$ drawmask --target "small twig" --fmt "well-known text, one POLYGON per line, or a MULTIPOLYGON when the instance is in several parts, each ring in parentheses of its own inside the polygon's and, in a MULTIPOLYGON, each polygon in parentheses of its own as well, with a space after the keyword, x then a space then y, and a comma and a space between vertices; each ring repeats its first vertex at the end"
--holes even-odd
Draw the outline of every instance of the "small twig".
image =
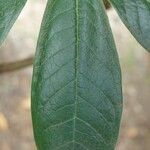
POLYGON ((5 63, 0 64, 0 74, 4 73, 9 72, 15 71, 29 66, 33 64, 33 60, 34 58, 32 55, 31 57, 21 60, 13 62, 5 63))
POLYGON ((108 0, 103 0, 104 2, 105 7, 106 9, 110 9, 111 7, 111 5, 108 0))

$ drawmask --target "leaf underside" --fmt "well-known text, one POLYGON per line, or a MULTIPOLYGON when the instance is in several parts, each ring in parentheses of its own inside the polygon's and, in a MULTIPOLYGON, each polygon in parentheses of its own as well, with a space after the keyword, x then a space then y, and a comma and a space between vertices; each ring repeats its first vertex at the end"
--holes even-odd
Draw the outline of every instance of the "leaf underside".
POLYGON ((16 20, 20 13, 26 2, 26 0, 0 0, 0 45, 6 37, 12 26, 16 20))
POLYGON ((122 109, 122 102, 121 79, 120 69, 118 57, 106 14, 102 2, 98 0, 49 0, 47 6, 40 33, 37 47, 32 85, 32 114, 35 140, 37 145, 38 150, 113 150, 115 146, 118 134, 122 109))
POLYGON ((148 0, 110 0, 110 1, 117 11, 120 17, 124 23, 133 35, 142 46, 150 52, 150 1, 148 0))

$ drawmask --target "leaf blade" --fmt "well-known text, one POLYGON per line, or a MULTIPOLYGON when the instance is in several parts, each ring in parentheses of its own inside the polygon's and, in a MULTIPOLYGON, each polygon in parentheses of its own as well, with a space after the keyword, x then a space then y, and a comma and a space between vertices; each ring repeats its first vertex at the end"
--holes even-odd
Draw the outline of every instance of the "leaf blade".
POLYGON ((118 58, 111 31, 109 27, 108 20, 105 13, 103 4, 98 0, 84 0, 76 1, 72 0, 56 1, 53 0, 48 2, 42 25, 37 48, 36 57, 34 65, 34 70, 32 86, 32 115, 35 139, 39 150, 58 149, 83 149, 97 150, 100 149, 113 149, 117 139, 119 127, 122 108, 121 76, 118 58))
POLYGON ((147 0, 131 0, 133 1, 127 0, 110 0, 110 1, 114 7, 117 11, 120 17, 124 23, 131 33, 136 39, 144 48, 150 52, 150 2, 147 0))
POLYGON ((0 0, 0 45, 3 42, 12 26, 16 20, 20 13, 26 2, 26 0, 12 0, 14 1, 10 0, 4 1, 5 0, 0 0))

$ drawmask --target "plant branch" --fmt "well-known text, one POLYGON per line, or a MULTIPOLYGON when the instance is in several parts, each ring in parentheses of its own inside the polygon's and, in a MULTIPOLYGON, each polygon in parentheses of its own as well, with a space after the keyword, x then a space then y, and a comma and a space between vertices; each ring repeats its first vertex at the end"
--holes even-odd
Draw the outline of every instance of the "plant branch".
POLYGON ((33 60, 34 58, 32 55, 31 57, 21 60, 13 62, 5 63, 0 64, 0 74, 4 73, 9 72, 15 71, 29 66, 33 64, 33 60))
POLYGON ((108 0, 103 0, 104 4, 106 9, 110 9, 111 7, 111 5, 108 0))

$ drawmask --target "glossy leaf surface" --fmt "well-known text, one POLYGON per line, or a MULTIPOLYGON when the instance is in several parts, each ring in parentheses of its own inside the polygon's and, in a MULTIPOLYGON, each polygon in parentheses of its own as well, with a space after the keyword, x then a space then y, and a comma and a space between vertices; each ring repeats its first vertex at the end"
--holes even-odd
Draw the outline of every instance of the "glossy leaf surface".
POLYGON ((35 139, 38 149, 39 150, 113 150, 117 140, 122 108, 121 75, 117 52, 109 25, 107 17, 105 13, 104 6, 100 0, 49 0, 47 6, 42 25, 39 37, 34 67, 34 71, 32 85, 32 115, 35 139))
POLYGON ((150 0, 110 0, 113 5, 116 9, 119 15, 127 27, 134 36, 139 42, 142 46, 150 52, 150 0))
POLYGON ((0 0, 0 44, 1 44, 7 35, 12 26, 16 20, 22 9, 26 2, 26 0, 0 0))

